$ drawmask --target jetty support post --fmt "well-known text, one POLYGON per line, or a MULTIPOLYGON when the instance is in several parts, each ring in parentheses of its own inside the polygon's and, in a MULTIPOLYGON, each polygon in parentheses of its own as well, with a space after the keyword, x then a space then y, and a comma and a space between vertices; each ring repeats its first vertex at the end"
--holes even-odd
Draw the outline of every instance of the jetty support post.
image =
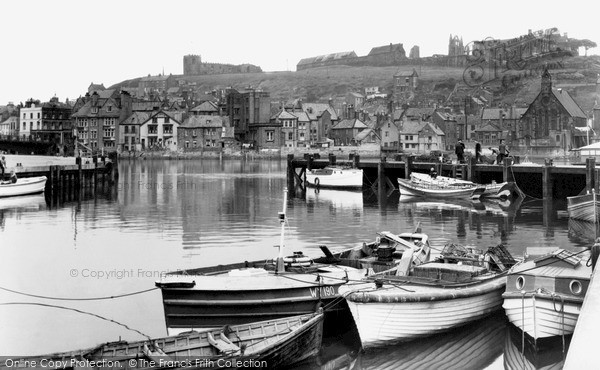
POLYGON ((94 166, 94 170, 92 176, 92 182, 91 187, 94 188, 96 187, 97 181, 98 163, 98 158, 97 156, 93 156, 92 159, 94 166))
POLYGON ((385 203, 386 197, 386 179, 385 168, 386 158, 382 156, 378 165, 378 176, 377 180, 378 196, 378 201, 380 206, 385 203))
POLYGON ((509 157, 505 157, 503 161, 503 182, 514 182, 514 174, 512 169, 513 159, 509 157))
POLYGON ((111 173, 110 175, 113 182, 117 180, 119 176, 118 167, 118 153, 116 152, 110 152, 108 156, 110 161, 111 161, 111 173))
POLYGON ((546 159, 543 167, 542 168, 542 182, 543 198, 544 200, 549 199, 550 201, 553 197, 553 187, 552 164, 552 160, 546 159))
POLYGON ((330 166, 335 166, 336 164, 336 156, 334 154, 330 153, 329 156, 329 162, 330 166))
POLYGON ((404 160, 405 162, 405 179, 410 179, 410 176, 412 172, 413 162, 413 157, 409 154, 407 155, 406 155, 404 160))
POLYGON ((79 189, 81 189, 83 185, 82 182, 82 161, 81 157, 76 157, 76 161, 77 169, 76 178, 75 183, 76 181, 76 187, 79 189))
MULTIPOLYGON (((475 171, 476 165, 476 158, 474 157, 470 157, 469 160, 467 171, 467 180, 474 182, 479 182, 474 180, 478 180, 477 175, 475 171)), ((437 173, 441 175, 441 170, 437 173)))
POLYGON ((307 171, 311 171, 312 170, 312 166, 313 160, 314 159, 313 155, 308 155, 308 157, 306 159, 306 169, 307 171))
POLYGON ((353 158, 353 167, 355 168, 359 168, 360 159, 360 155, 356 154, 355 154, 353 158))
POLYGON ((295 188, 295 170, 293 162, 294 156, 294 154, 288 154, 287 157, 287 185, 288 191, 293 191, 295 188))
MULTIPOLYGON (((596 177, 595 170, 595 158, 586 158, 586 190, 589 194, 596 186, 595 181, 596 177)), ((598 189, 596 189, 597 193, 598 189)))

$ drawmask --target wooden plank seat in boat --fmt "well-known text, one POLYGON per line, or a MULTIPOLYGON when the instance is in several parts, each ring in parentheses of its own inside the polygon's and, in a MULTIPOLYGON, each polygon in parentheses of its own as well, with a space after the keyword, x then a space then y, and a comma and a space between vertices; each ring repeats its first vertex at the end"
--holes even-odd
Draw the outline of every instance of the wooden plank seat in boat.
POLYGON ((219 338, 215 339, 211 332, 207 332, 207 336, 208 342, 222 353, 227 354, 236 354, 236 355, 241 353, 241 349, 236 345, 230 341, 227 337, 225 333, 228 329, 227 327, 219 333, 219 338))
POLYGON ((161 360, 165 361, 169 361, 170 357, 159 347, 155 344, 151 344, 152 348, 151 348, 145 343, 143 347, 143 353, 148 359, 157 363, 160 363, 161 360))

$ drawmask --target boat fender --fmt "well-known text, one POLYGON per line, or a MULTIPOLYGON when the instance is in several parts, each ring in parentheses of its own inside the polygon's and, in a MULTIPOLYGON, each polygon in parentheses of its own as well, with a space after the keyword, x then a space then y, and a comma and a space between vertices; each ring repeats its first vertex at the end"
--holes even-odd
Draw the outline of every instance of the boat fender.
POLYGON ((317 177, 315 177, 314 182, 315 186, 319 186, 320 184, 320 179, 317 177))

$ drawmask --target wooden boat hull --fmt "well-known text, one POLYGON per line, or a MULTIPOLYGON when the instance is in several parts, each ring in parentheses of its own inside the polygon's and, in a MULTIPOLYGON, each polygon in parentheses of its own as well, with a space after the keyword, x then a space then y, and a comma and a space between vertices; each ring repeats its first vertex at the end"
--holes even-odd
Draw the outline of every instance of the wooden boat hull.
POLYGON ((16 183, 0 184, 0 197, 7 197, 27 195, 40 193, 44 191, 47 179, 44 175, 39 177, 23 178, 18 179, 16 183))
POLYGON ((511 323, 535 339, 572 334, 578 319, 585 295, 589 286, 592 270, 586 263, 587 258, 560 249, 553 252, 534 259, 515 265, 508 274, 506 290, 503 295, 505 312, 511 323))
POLYGON ((485 188, 479 188, 475 185, 470 185, 447 187, 438 187, 433 185, 414 183, 414 182, 402 179, 398 179, 398 183, 401 195, 440 198, 459 198, 466 199, 477 198, 484 192, 485 188))
MULTIPOLYGON (((384 261, 364 253, 366 245, 349 249, 333 254, 327 250, 326 257, 314 259, 314 264, 305 267, 291 268, 281 273, 276 273, 271 262, 257 261, 188 270, 168 274, 155 284, 162 290, 165 319, 169 333, 173 334, 193 328, 208 328, 231 324, 245 323, 313 312, 320 306, 326 307, 329 312, 347 310, 345 303, 340 299, 339 287, 349 281, 360 280, 369 273, 378 273, 399 266, 400 261, 393 258, 384 261)), ((417 248, 411 255, 413 265, 429 260, 429 243, 425 234, 417 233, 404 233, 399 236, 405 248, 417 248), (424 241, 419 248, 414 243, 420 240, 424 241)), ((392 233, 381 232, 381 239, 392 233)))
MULTIPOLYGON (((295 315, 308 314, 316 311, 319 306, 326 306, 330 312, 343 308, 333 301, 339 296, 338 288, 345 283, 346 273, 341 271, 340 273, 330 274, 323 278, 320 286, 316 281, 316 274, 284 274, 277 276, 268 276, 263 279, 252 277, 252 284, 257 289, 248 289, 248 278, 229 279, 225 282, 217 276, 202 276, 201 284, 191 288, 162 288, 163 302, 166 323, 169 334, 173 335, 191 328, 212 328, 230 324, 236 325, 256 321, 270 320, 295 315)), ((348 279, 360 279, 365 275, 365 270, 348 271, 348 279)))
POLYGON ((577 220, 580 220, 588 222, 597 222, 600 217, 600 200, 596 194, 586 194, 584 195, 576 196, 567 198, 567 210, 570 218, 577 220))
POLYGON ((340 189, 360 189, 363 185, 363 171, 359 169, 324 168, 326 169, 307 171, 306 176, 307 185, 313 187, 340 189))
POLYGON ((558 297, 550 294, 538 293, 529 293, 524 295, 516 293, 503 294, 504 301, 503 307, 510 322, 518 328, 522 330, 535 339, 546 338, 557 336, 573 334, 581 309, 583 299, 576 301, 571 300, 563 301, 558 297))
POLYGON ((460 326, 484 317, 501 308, 502 302, 502 294, 505 284, 505 276, 499 276, 469 287, 449 288, 404 284, 399 288, 376 289, 373 283, 341 287, 341 292, 346 298, 350 310, 355 320, 363 348, 370 348, 425 337, 460 326))
MULTIPOLYGON (((133 342, 120 341, 103 344, 95 348, 59 354, 32 357, 21 359, 25 363, 30 364, 37 359, 61 359, 56 363, 67 364, 65 368, 87 367, 84 360, 100 363, 102 368, 117 369, 138 369, 151 368, 156 369, 179 368, 227 369, 240 367, 283 368, 317 355, 321 348, 323 332, 323 314, 319 313, 240 325, 228 326, 224 328, 187 332, 179 335, 133 342), (84 365, 74 366, 70 360, 82 361, 84 365)), ((39 361, 34 362, 44 368, 44 362, 39 361)))

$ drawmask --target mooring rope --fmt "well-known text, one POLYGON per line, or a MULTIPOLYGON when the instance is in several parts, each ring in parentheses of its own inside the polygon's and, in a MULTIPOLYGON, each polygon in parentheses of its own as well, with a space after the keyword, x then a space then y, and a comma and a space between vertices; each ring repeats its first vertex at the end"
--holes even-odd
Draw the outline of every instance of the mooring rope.
POLYGON ((69 311, 73 311, 79 313, 92 316, 118 325, 123 327, 128 330, 135 332, 145 337, 149 340, 153 340, 150 336, 136 329, 132 328, 125 324, 119 322, 115 320, 104 317, 100 315, 85 311, 69 307, 41 303, 23 302, 8 302, 6 303, 0 303, 0 306, 21 305, 29 305, 60 309, 69 311))
POLYGON ((81 298, 57 297, 45 296, 32 294, 18 291, 6 288, 0 286, 0 290, 2 290, 21 295, 35 298, 52 300, 65 301, 85 301, 104 300, 121 298, 145 293, 156 290, 161 288, 156 287, 140 291, 118 295, 112 296, 97 297, 81 298))

